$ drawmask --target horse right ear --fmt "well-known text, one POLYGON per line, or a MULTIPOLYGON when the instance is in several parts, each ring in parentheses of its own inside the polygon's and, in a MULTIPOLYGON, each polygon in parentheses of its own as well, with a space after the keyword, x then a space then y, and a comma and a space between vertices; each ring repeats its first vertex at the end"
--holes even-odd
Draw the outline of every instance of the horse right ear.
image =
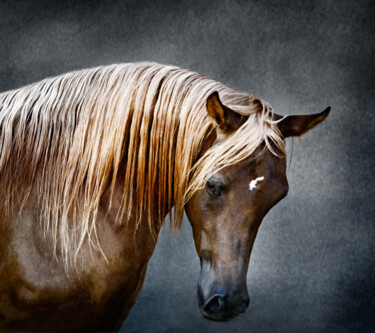
POLYGON ((320 113, 307 115, 293 115, 285 117, 281 116, 277 114, 273 114, 274 120, 280 120, 277 124, 284 138, 296 136, 301 137, 314 127, 322 122, 328 115, 330 111, 330 107, 328 107, 320 113))
POLYGON ((244 120, 244 116, 241 115, 232 110, 221 103, 218 92, 215 92, 210 95, 207 100, 207 111, 213 122, 216 125, 224 132, 228 132, 236 130, 240 127, 244 120))

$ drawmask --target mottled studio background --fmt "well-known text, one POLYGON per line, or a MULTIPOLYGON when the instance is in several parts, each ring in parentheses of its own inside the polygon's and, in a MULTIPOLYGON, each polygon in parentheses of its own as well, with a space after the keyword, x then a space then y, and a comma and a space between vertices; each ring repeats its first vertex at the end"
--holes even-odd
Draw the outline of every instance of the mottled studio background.
POLYGON ((247 313, 231 322, 221 323, 206 321, 199 313, 196 296, 196 284, 199 272, 199 262, 194 248, 189 222, 185 220, 180 238, 172 239, 167 229, 162 230, 156 250, 150 262, 145 284, 121 332, 330 332, 343 331, 362 332, 375 330, 375 242, 374 174, 375 94, 374 90, 375 12, 374 1, 142 1, 50 1, 0 1, 0 91, 7 90, 71 70, 113 63, 147 60, 187 67, 221 81, 238 90, 250 92, 270 102, 279 114, 319 112, 330 104, 332 111, 326 122, 300 140, 295 140, 292 164, 288 172, 290 191, 288 197, 272 210, 263 222, 254 247, 248 275, 248 285, 252 301, 247 313))

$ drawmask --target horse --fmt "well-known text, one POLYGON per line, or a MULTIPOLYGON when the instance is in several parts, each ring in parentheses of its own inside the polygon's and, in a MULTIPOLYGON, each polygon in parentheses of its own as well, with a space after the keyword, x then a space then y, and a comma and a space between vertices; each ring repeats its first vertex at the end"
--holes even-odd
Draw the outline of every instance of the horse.
POLYGON ((287 194, 285 138, 303 135, 326 118, 330 109, 312 115, 279 116, 266 101, 248 94, 238 92, 216 81, 189 70, 152 63, 127 63, 100 67, 72 72, 0 94, 0 230, 0 329, 30 331, 114 331, 120 328, 135 301, 144 281, 148 263, 155 247, 159 231, 168 215, 172 231, 177 231, 181 226, 184 209, 191 224, 197 253, 202 264, 198 285, 198 304, 204 317, 213 320, 229 320, 246 311, 249 301, 246 279, 250 256, 258 228, 267 212, 287 194))

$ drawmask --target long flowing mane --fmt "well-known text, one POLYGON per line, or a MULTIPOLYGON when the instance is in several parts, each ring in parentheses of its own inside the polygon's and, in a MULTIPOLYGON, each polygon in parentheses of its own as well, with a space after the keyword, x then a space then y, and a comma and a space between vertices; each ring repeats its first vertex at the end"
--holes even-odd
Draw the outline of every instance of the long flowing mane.
POLYGON ((212 172, 239 162, 250 155, 262 141, 271 149, 271 141, 284 153, 283 140, 272 118, 272 113, 268 104, 250 95, 237 92, 218 82, 191 71, 175 67, 149 63, 133 63, 108 66, 73 72, 0 94, 0 174, 4 196, 2 202, 7 212, 17 206, 20 210, 32 191, 37 192, 41 223, 46 233, 51 233, 65 260, 76 256, 83 243, 87 240, 98 247, 96 234, 97 216, 101 199, 107 189, 112 196, 118 174, 123 171, 123 199, 117 215, 119 224, 130 219, 129 213, 135 214, 136 227, 142 221, 147 220, 151 229, 161 224, 167 213, 172 213, 175 227, 180 227, 185 202, 197 189, 201 188, 212 172), (239 113, 248 116, 247 121, 224 143, 212 147, 198 160, 198 155, 214 127, 206 111, 206 99, 217 90, 222 102, 239 113), (155 221, 155 211, 158 217, 155 221))

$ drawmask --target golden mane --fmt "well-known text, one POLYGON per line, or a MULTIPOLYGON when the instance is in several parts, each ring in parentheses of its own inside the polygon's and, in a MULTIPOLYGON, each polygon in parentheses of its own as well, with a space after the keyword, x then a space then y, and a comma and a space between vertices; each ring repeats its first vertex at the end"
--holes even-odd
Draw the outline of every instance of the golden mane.
POLYGON ((272 113, 268 104, 250 95, 237 92, 218 82, 191 71, 175 67, 149 63, 134 63, 107 66, 73 72, 0 94, 0 178, 5 189, 4 208, 10 210, 16 204, 20 206, 27 200, 32 188, 38 192, 40 217, 45 233, 51 232, 55 245, 61 249, 65 261, 76 256, 84 241, 88 240, 98 248, 96 233, 96 221, 101 198, 105 190, 109 190, 112 196, 117 175, 121 171, 124 175, 124 189, 122 203, 118 213, 118 222, 128 221, 131 210, 135 211, 137 225, 146 218, 152 231, 155 224, 161 225, 166 215, 173 212, 174 226, 180 228, 185 202, 195 191, 202 187, 213 170, 221 169, 245 159, 264 141, 271 150, 270 140, 284 153, 284 144, 280 133, 272 120, 272 113), (222 103, 249 118, 225 143, 212 147, 198 160, 199 153, 213 127, 206 110, 207 97, 217 90, 222 103), (154 211, 159 216, 158 221, 153 220, 154 211))

